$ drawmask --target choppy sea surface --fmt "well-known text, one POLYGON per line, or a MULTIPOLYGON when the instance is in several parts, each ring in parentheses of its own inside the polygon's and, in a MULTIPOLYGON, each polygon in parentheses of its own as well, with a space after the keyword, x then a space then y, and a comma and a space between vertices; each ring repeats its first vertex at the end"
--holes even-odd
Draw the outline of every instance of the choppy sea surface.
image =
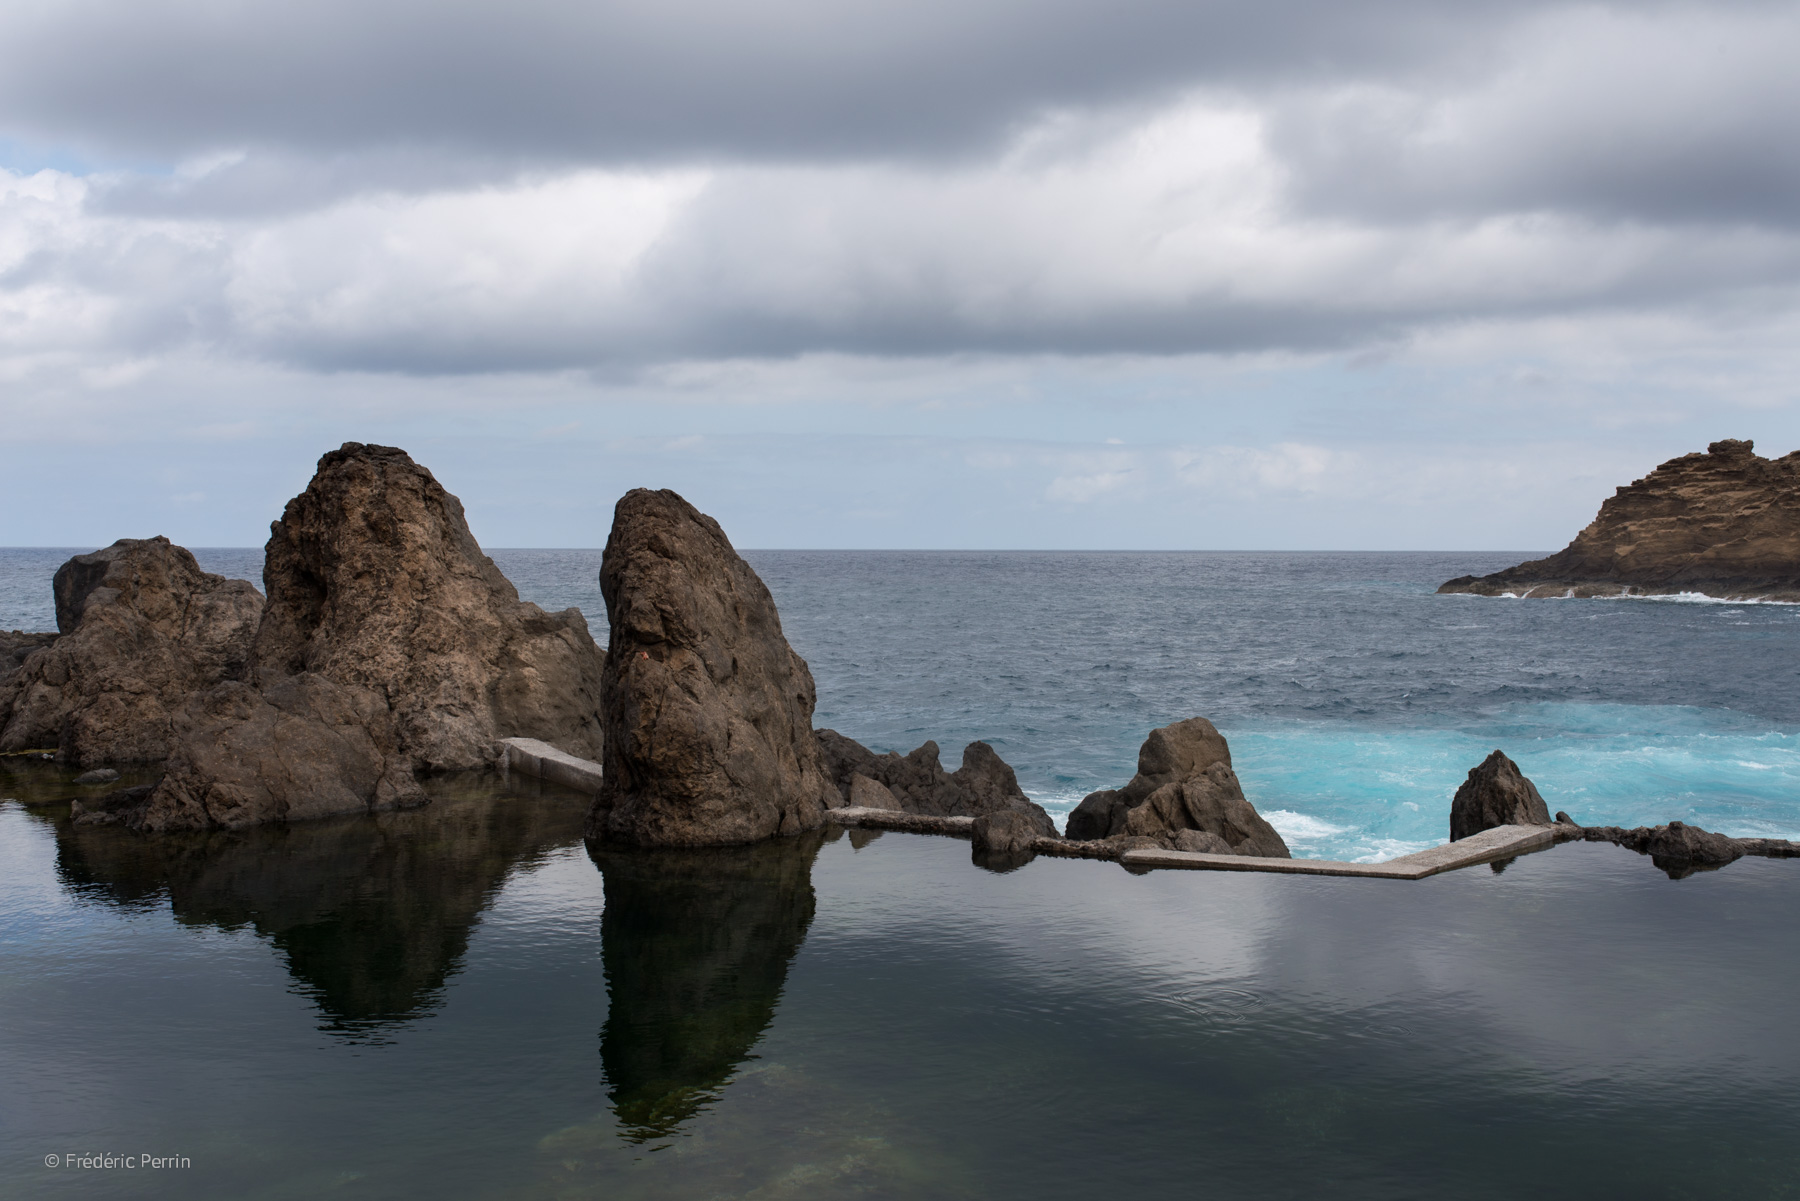
MULTIPOLYGON (((1507 567, 1528 553, 1163 553, 746 551, 776 598, 788 637, 810 665, 818 685, 817 721, 880 750, 907 751, 932 738, 952 769, 968 740, 987 739, 1015 769, 1026 792, 1061 818, 1090 790, 1121 785, 1133 773, 1137 748, 1151 727, 1197 714, 1211 718, 1227 736, 1247 794, 1301 857, 1383 860, 1445 841, 1449 797, 1469 769, 1497 747, 1515 759, 1551 804, 1587 824, 1643 825, 1678 819, 1737 836, 1800 838, 1800 605, 1716 603, 1702 598, 1538 601, 1435 595, 1443 579, 1507 567)), ((494 550, 491 555, 527 599, 553 609, 579 607, 604 643, 598 550, 494 550)), ((0 628, 54 629, 49 577, 74 549, 0 550, 0 628)), ((206 569, 260 582, 260 549, 196 549, 206 569)))
MULTIPOLYGON (((584 796, 481 775, 428 780, 435 803, 417 811, 231 832, 151 837, 69 824, 75 773, 52 763, 0 756, 0 1197, 34 1198, 850 1199, 1332 1198, 1781 1198, 1800 1194, 1793 1163, 1800 1120, 1800 862, 1751 859, 1674 880, 1620 847, 1579 843, 1415 882, 1170 871, 1135 874, 1108 862, 1041 859, 1006 873, 982 870, 959 839, 838 831, 744 847, 663 853, 583 844, 584 796)), ((1731 832, 1795 833, 1796 613, 1787 607, 1616 601, 1518 602, 1432 596, 1437 581, 1519 555, 939 555, 752 552, 821 688, 819 720, 883 749, 989 738, 1049 804, 1125 779, 1147 728, 1198 712, 1226 730, 1249 793, 1303 854, 1380 856, 1442 839, 1452 787, 1494 745, 1515 755, 1555 805, 1592 822, 1688 818, 1731 832)), ((500 551, 494 557, 533 600, 582 607, 598 629, 597 552, 500 551)), ((48 575, 69 551, 0 552, 0 627, 49 628, 48 575)), ((257 552, 200 551, 208 567, 256 579, 257 552)))

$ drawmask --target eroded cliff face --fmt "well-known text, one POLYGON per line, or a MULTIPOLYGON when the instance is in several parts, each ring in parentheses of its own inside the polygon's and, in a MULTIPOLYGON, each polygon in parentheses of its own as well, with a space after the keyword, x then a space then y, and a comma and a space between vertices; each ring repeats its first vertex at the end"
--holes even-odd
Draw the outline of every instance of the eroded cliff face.
POLYGON ((1756 455, 1751 440, 1713 442, 1706 451, 1672 459, 1607 499, 1595 520, 1560 553, 1485 576, 1464 576, 1444 583, 1438 592, 1548 597, 1696 592, 1717 597, 1800 601, 1800 450, 1773 461, 1756 455))

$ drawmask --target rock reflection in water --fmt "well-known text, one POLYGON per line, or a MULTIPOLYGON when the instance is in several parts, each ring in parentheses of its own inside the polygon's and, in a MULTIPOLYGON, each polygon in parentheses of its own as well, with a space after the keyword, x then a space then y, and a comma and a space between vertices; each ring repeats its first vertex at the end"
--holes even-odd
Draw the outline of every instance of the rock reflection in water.
POLYGON ((668 1136, 717 1097, 771 1022, 791 962, 813 918, 815 902, 810 870, 815 856, 828 834, 817 833, 744 847, 680 849, 615 848, 589 843, 590 853, 603 874, 602 960, 610 1002, 600 1037, 600 1055, 623 1138, 636 1143, 668 1136))
POLYGON ((461 963, 471 928, 513 869, 578 841, 588 798, 528 781, 510 787, 491 774, 474 773, 427 782, 435 802, 420 810, 247 829, 149 837, 109 827, 58 826, 58 874, 70 891, 131 910, 160 905, 165 894, 177 921, 229 930, 249 928, 281 950, 291 974, 325 1017, 322 1030, 367 1039, 430 1010, 461 963))

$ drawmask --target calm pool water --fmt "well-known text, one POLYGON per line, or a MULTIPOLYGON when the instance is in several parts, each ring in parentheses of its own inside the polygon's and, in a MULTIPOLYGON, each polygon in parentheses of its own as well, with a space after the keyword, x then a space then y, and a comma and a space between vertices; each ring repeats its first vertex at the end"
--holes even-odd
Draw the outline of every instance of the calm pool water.
POLYGON ((1134 875, 1110 863, 1041 859, 1005 875, 977 869, 959 840, 856 833, 701 852, 592 852, 580 842, 581 797, 484 778, 441 781, 427 810, 237 834, 150 839, 66 824, 67 772, 12 759, 1 773, 0 842, 0 1197, 450 1198, 1783 1197, 1800 1193, 1799 863, 1751 859, 1675 882, 1618 847, 1580 844, 1414 883, 1180 872, 1134 875), (186 1169, 46 1168, 47 1154, 185 1156, 186 1169))

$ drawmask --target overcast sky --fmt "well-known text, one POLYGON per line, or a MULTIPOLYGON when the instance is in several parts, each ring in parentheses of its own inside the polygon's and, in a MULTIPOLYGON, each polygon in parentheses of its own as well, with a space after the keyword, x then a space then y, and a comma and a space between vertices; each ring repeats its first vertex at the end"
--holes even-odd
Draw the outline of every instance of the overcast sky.
POLYGON ((190 545, 256 545, 323 451, 349 439, 403 445, 462 498, 488 546, 598 546, 627 487, 672 486, 718 518, 740 546, 1453 548, 1553 549, 1571 538, 1613 487, 1719 437, 1752 437, 1771 456, 1800 445, 1800 5, 1417 0, 654 0, 309 0, 65 0, 0 7, 0 544, 88 546, 161 532, 190 545))

